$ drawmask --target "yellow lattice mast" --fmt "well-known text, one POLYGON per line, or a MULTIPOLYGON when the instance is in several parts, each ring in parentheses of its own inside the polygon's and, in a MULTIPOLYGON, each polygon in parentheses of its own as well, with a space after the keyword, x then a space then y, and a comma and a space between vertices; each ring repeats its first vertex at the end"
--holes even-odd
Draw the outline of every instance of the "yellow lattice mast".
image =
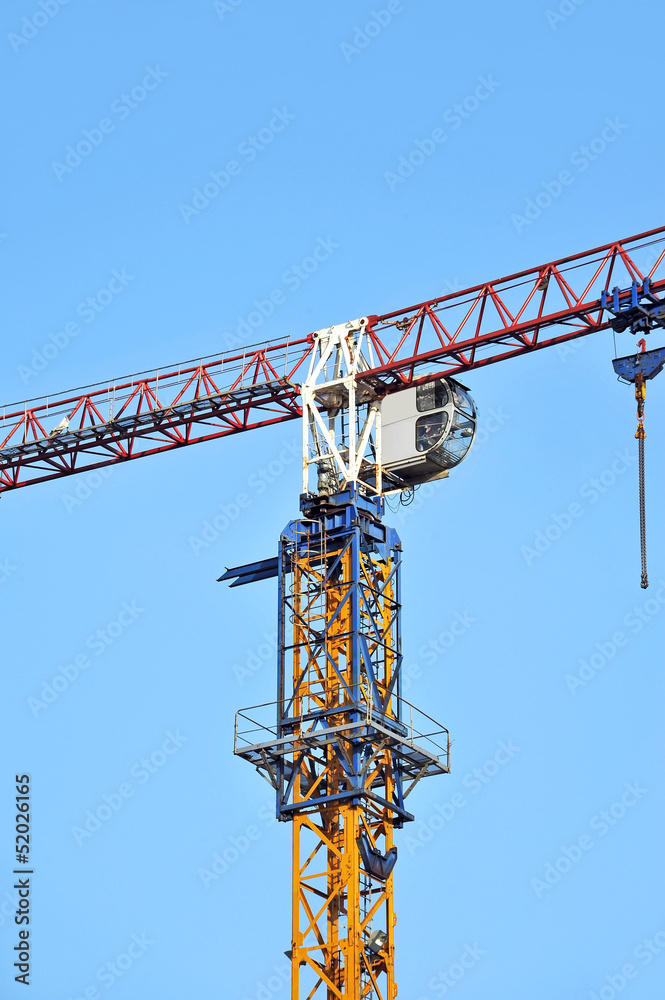
MULTIPOLYGON (((294 802, 303 804, 293 820, 293 912, 292 957, 294 970, 292 997, 375 997, 383 999, 395 997, 394 974, 392 875, 379 880, 364 868, 360 847, 361 837, 378 854, 391 856, 393 830, 389 806, 349 796, 348 771, 353 768, 353 741, 341 741, 325 746, 325 762, 313 762, 305 752, 294 786, 294 802), (329 802, 315 812, 307 812, 307 802, 324 784, 329 802), (371 935, 378 926, 383 934, 371 935)), ((397 635, 390 562, 375 562, 367 555, 362 556, 360 588, 354 586, 352 545, 340 556, 341 540, 325 553, 325 562, 336 569, 326 581, 319 552, 308 552, 294 562, 293 581, 295 608, 293 635, 294 654, 292 685, 300 693, 293 711, 305 715, 324 707, 330 728, 344 731, 358 717, 358 700, 353 688, 361 687, 361 712, 367 714, 368 677, 357 674, 354 662, 354 598, 360 594, 364 631, 369 635, 374 618, 363 609, 379 602, 383 635, 372 639, 369 654, 375 656, 381 643, 390 654, 382 657, 383 673, 375 688, 385 696, 391 681, 397 635), (314 636, 322 627, 328 639, 319 645, 314 636), (312 601, 311 580, 322 601, 312 601)), ((367 758, 363 763, 366 788, 377 789, 389 803, 393 792, 392 758, 389 750, 364 743, 367 758)))

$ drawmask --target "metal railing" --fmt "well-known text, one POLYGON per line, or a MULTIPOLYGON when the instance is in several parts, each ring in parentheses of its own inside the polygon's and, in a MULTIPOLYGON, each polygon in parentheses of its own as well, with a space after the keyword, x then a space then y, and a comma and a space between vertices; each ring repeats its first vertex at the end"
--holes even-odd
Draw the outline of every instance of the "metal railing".
POLYGON ((448 760, 450 749, 450 732, 430 716, 404 699, 392 696, 386 713, 378 709, 363 690, 359 700, 296 716, 286 716, 282 714, 287 702, 269 702, 239 710, 236 714, 234 729, 234 753, 241 754, 257 747, 280 754, 288 753, 295 742, 326 742, 337 734, 354 732, 354 738, 376 731, 386 736, 394 746, 409 747, 415 751, 424 751, 427 755, 448 760))

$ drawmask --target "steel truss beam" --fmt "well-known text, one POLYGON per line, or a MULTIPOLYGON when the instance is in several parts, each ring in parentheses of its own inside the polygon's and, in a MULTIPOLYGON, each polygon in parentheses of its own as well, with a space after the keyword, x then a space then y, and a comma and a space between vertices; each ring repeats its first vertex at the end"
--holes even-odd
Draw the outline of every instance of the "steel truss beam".
POLYGON ((396 857, 392 831, 414 817, 405 807, 405 798, 421 777, 449 771, 449 732, 401 699, 400 580, 401 546, 395 532, 380 522, 381 501, 363 498, 352 488, 331 498, 304 498, 304 519, 290 523, 283 534, 279 560, 280 582, 278 703, 237 713, 235 752, 252 763, 276 790, 278 820, 293 822, 293 869, 292 1000, 347 998, 351 1000, 391 1000, 395 997, 392 870, 396 857), (268 722, 266 712, 276 713, 268 722))
POLYGON ((74 474, 297 418, 301 415, 298 389, 292 380, 312 350, 309 339, 291 343, 248 349, 243 353, 136 375, 127 380, 89 387, 79 393, 31 400, 10 413, 5 406, 0 419, 0 491, 74 474))
MULTIPOLYGON (((66 394, 33 400, 3 409, 0 422, 0 492, 290 420, 301 415, 299 386, 306 376, 316 337, 310 335, 299 340, 249 347, 242 353, 224 355, 66 394)), ((428 378, 461 373, 607 329, 613 317, 601 303, 602 292, 649 277, 652 294, 665 293, 665 226, 617 242, 381 316, 369 316, 365 339, 369 368, 357 376, 374 387, 379 395, 428 378)))
POLYGON ((363 380, 386 379, 396 388, 433 377, 458 374, 609 328, 614 317, 603 305, 603 293, 616 286, 650 278, 652 294, 665 291, 665 226, 630 238, 499 279, 379 317, 370 316, 368 338, 374 346, 376 361, 373 371, 363 373, 363 380))

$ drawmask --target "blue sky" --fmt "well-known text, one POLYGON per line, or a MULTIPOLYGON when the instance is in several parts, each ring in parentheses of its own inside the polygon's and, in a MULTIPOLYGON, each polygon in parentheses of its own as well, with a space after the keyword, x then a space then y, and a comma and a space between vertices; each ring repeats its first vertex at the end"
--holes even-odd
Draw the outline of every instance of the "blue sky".
MULTIPOLYGON (((8 403, 223 350, 238 337, 255 305, 279 289, 283 298, 256 335, 278 338, 393 309, 655 227, 663 221, 662 141, 653 121, 662 75, 649 43, 663 30, 662 8, 645 0, 444 5, 431 0, 336 4, 189 1, 8 0, 1 15, 5 194, 0 220, 4 313, 2 401, 8 403), (446 136, 410 176, 399 178, 399 164, 439 128, 446 136), (332 252, 305 281, 296 269, 321 240, 332 252), (552 203, 527 219, 527 205, 545 190, 552 203)), ((651 589, 641 591, 632 392, 613 377, 611 336, 601 335, 468 375, 484 431, 462 467, 391 520, 404 539, 404 659, 413 673, 407 697, 447 725, 453 737, 453 774, 423 783, 412 797, 417 821, 397 835, 396 904, 400 998, 433 1000, 454 981, 457 1000, 578 1000, 620 992, 631 1000, 652 1000, 665 973, 662 848, 662 644, 665 615, 665 551, 661 508, 665 379, 651 384, 647 402, 647 494, 651 589), (553 541, 531 556, 539 532, 553 541)), ((37 1000, 106 996, 259 1000, 289 996, 282 968, 290 937, 290 829, 272 822, 270 788, 231 752, 234 711, 273 698, 276 591, 273 581, 231 592, 214 582, 224 567, 274 554, 280 529, 298 513, 298 426, 287 425, 4 495, 0 541, 3 642, 0 972, 3 996, 23 995, 12 977, 13 774, 32 775, 34 863, 32 996, 37 1000), (203 547, 192 541, 242 491, 252 503, 203 547), (236 843, 239 858, 206 887, 199 872, 236 843), (68 669, 71 681, 36 715, 30 701, 68 669), (102 806, 103 823, 86 838, 75 832, 102 806)))

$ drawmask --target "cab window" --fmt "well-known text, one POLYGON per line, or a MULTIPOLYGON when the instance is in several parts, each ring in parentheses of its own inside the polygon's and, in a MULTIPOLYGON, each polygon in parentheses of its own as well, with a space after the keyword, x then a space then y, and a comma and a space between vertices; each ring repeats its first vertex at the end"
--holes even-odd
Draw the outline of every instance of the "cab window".
POLYGON ((417 386, 416 389, 416 407, 419 412, 423 412, 440 408, 446 405, 449 400, 449 394, 445 383, 438 379, 437 381, 417 386))
POLYGON ((474 415, 474 406, 467 392, 460 385, 453 385, 452 389, 455 405, 464 412, 470 415, 474 415))
POLYGON ((445 412, 438 413, 432 413, 419 418, 416 422, 416 447, 419 452, 423 452, 428 451, 436 445, 445 431, 449 415, 445 412))
POLYGON ((475 421, 456 411, 453 416, 452 430, 440 449, 445 453, 450 466, 458 464, 466 455, 472 443, 475 429, 475 421))

